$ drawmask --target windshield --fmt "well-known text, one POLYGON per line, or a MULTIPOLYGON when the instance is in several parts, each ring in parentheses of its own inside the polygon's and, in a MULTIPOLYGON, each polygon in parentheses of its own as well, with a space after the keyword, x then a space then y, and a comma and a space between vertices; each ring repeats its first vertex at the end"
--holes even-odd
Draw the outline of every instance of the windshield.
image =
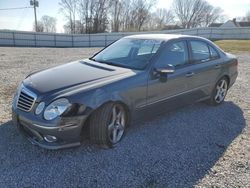
POLYGON ((141 39, 123 38, 114 43, 96 55, 92 58, 91 59, 98 62, 112 65, 117 66, 133 69, 137 69, 141 70, 145 68, 152 57, 158 50, 162 42, 161 40, 147 39, 141 39))

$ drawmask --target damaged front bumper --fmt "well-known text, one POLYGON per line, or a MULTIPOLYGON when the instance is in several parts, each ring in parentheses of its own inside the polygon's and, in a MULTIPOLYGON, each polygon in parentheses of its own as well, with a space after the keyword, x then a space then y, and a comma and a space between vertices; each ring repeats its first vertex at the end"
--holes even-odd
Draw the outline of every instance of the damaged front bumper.
POLYGON ((24 112, 20 111, 17 109, 12 109, 12 117, 14 125, 16 125, 22 134, 26 136, 30 142, 41 147, 48 149, 59 149, 72 147, 79 146, 81 143, 82 134, 82 129, 87 118, 87 115, 76 116, 72 117, 61 117, 56 120, 48 124, 48 122, 44 122, 35 118, 31 114, 24 112))

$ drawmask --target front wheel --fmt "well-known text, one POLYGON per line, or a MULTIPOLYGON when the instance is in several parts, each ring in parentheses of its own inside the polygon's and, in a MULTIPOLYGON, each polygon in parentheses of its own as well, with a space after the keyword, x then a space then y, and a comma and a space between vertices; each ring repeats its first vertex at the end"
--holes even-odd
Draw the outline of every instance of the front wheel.
POLYGON ((224 100, 226 96, 228 89, 228 80, 224 77, 220 79, 216 84, 210 99, 209 102, 210 105, 218 105, 222 103, 223 103, 224 100))
POLYGON ((89 126, 90 132, 90 137, 91 141, 102 146, 111 148, 115 146, 116 144, 120 142, 124 135, 127 124, 127 113, 125 109, 121 104, 117 103, 109 103, 102 106, 98 109, 94 113, 90 118, 89 126))

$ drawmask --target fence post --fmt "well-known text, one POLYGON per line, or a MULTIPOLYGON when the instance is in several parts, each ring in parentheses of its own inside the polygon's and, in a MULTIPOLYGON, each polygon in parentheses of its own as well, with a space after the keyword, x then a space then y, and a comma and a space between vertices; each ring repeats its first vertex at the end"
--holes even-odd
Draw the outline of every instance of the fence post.
POLYGON ((89 47, 91 47, 91 43, 90 32, 89 35, 89 47))
POLYGON ((105 33, 104 37, 105 35, 105 48, 107 45, 107 35, 105 33))
POLYGON ((55 48, 57 44, 56 43, 56 34, 54 34, 54 46, 55 48))
POLYGON ((210 29, 210 33, 209 38, 210 40, 214 40, 212 38, 212 27, 210 29))
POLYGON ((71 33, 72 43, 72 47, 74 47, 74 46, 73 33, 72 35, 71 33))
POLYGON ((36 31, 34 34, 34 37, 35 47, 37 47, 36 35, 36 31))
POLYGON ((13 45, 16 46, 15 39, 15 32, 12 32, 13 36, 13 45))

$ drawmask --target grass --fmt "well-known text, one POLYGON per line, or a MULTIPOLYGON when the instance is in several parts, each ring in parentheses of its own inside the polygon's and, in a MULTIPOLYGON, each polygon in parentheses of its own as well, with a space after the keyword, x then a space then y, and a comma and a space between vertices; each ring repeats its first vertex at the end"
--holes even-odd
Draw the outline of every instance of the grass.
POLYGON ((221 40, 219 41, 215 41, 215 43, 225 51, 228 52, 250 52, 250 40, 221 40))

